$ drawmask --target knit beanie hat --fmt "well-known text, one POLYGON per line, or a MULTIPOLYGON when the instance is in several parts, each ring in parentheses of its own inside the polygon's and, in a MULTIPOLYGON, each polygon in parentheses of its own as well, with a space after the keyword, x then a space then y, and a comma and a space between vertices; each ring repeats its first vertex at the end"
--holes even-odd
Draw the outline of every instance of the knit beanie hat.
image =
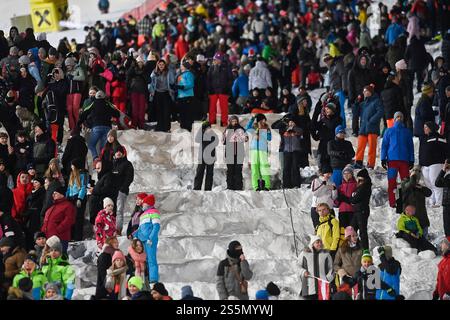
POLYGON ((319 240, 321 240, 321 238, 320 237, 316 235, 312 235, 310 239, 309 246, 309 247, 312 251, 314 243, 319 240))
POLYGON ((165 287, 163 283, 157 282, 156 282, 153 287, 152 290, 156 291, 162 295, 164 296, 168 296, 168 292, 165 287))
POLYGON ((143 204, 145 204, 149 206, 154 206, 155 204, 155 198, 153 194, 149 194, 151 195, 146 195, 148 196, 143 199, 143 204))
POLYGON ((56 192, 64 196, 65 196, 65 188, 62 186, 60 185, 54 189, 53 192, 56 192))
POLYGON ((269 295, 272 296, 279 296, 281 292, 280 291, 279 287, 274 283, 273 282, 269 282, 266 287, 266 289, 269 295))
POLYGON ((256 300, 268 300, 269 296, 268 292, 266 291, 268 290, 262 289, 264 290, 259 290, 257 291, 255 296, 256 300))
POLYGON ((182 299, 186 297, 187 296, 193 296, 193 291, 191 286, 190 285, 186 285, 181 288, 181 297, 182 299))
POLYGON ((60 239, 55 235, 54 235, 47 239, 46 243, 48 247, 57 251, 62 252, 62 245, 60 239))
POLYGON ((100 99, 105 99, 106 96, 104 91, 100 90, 96 93, 95 98, 99 100, 100 99))
POLYGON ((55 291, 58 296, 60 293, 60 283, 58 282, 50 282, 45 285, 45 291, 51 290, 55 291))
POLYGON ((121 250, 116 250, 113 255, 111 261, 113 262, 118 259, 125 261, 125 257, 123 253, 122 254, 121 250))
POLYGON ((345 229, 344 236, 345 238, 349 237, 354 234, 356 233, 353 227, 351 226, 347 226, 345 229))
POLYGON ((130 278, 128 282, 128 287, 130 287, 132 285, 136 287, 140 290, 142 290, 143 286, 143 281, 141 277, 137 276, 134 276, 130 278))
POLYGON ((24 261, 29 260, 30 260, 35 264, 37 265, 38 263, 38 258, 36 254, 30 253, 25 257, 24 261))
POLYGON ((354 171, 352 166, 350 165, 346 165, 342 171, 343 175, 345 173, 351 173, 353 176, 354 171))
POLYGON ((434 90, 434 89, 433 85, 427 83, 422 86, 422 90, 421 90, 423 94, 427 95, 433 92, 434 90))
POLYGON ((366 261, 364 260, 369 260, 371 263, 373 260, 369 250, 368 249, 364 249, 366 250, 363 250, 363 253, 361 258, 361 262, 366 261))
POLYGON ((335 135, 337 135, 341 133, 345 134, 346 133, 345 129, 342 125, 338 125, 335 129, 335 135))
POLYGON ((34 236, 34 241, 35 241, 39 238, 46 238, 46 234, 43 232, 39 231, 35 233, 34 236))
POLYGON ((145 193, 139 193, 137 196, 137 198, 141 199, 139 200, 144 200, 148 195, 145 193))
POLYGON ((336 105, 334 103, 330 102, 328 103, 327 103, 325 107, 331 110, 335 113, 336 113, 337 109, 336 105))
POLYGON ((405 60, 403 59, 400 60, 395 63, 395 68, 398 70, 406 70, 407 68, 407 64, 405 60))
POLYGON ((85 166, 84 163, 83 159, 79 158, 76 158, 71 161, 71 166, 72 164, 75 168, 80 169, 84 169, 85 166))
POLYGON ((114 208, 114 203, 112 199, 108 197, 107 197, 103 199, 103 208, 106 208, 108 204, 109 205, 112 205, 114 208))
POLYGON ((394 121, 397 117, 401 117, 401 119, 404 119, 404 116, 402 112, 398 111, 394 113, 394 121))

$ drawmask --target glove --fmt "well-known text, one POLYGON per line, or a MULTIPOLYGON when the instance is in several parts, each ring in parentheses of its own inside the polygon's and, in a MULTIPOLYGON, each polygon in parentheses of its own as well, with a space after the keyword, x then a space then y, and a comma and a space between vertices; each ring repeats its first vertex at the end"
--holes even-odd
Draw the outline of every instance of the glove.
POLYGON ((385 251, 383 246, 379 246, 377 250, 380 256, 383 255, 384 255, 385 251))
POLYGON ((394 289, 393 288, 389 288, 387 291, 387 293, 391 296, 396 296, 396 293, 394 289))
POLYGON ((414 162, 409 162, 409 169, 411 170, 414 166, 414 162))
POLYGON ((77 208, 81 208, 82 204, 82 202, 79 198, 76 202, 76 206, 77 208))
POLYGON ((383 168, 387 170, 388 169, 387 162, 386 160, 382 160, 381 163, 383 168))

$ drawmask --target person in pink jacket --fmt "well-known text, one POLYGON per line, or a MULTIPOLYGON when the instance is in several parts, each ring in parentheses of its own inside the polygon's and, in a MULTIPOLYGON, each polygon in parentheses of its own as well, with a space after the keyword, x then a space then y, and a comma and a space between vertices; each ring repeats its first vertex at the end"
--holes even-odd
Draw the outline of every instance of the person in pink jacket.
POLYGON ((114 206, 114 202, 109 198, 104 198, 103 205, 104 209, 99 212, 95 220, 94 229, 96 240, 99 250, 102 250, 104 243, 107 238, 112 237, 116 235, 116 219, 113 212, 114 206))
POLYGON ((343 201, 342 196, 347 198, 351 198, 352 194, 356 189, 357 183, 354 177, 353 168, 351 165, 347 165, 343 170, 343 175, 342 184, 338 188, 338 195, 335 201, 335 205, 339 207, 339 220, 341 228, 345 228, 350 225, 353 215, 354 210, 352 204, 343 201))

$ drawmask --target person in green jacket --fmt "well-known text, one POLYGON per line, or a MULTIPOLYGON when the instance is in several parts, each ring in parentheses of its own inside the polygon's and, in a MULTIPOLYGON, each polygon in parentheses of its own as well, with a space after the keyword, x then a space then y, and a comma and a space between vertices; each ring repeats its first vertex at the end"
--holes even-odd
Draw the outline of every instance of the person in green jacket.
POLYGON ((28 254, 24 261, 23 267, 19 274, 14 277, 12 287, 19 288, 19 281, 22 279, 27 277, 30 278, 33 284, 32 289, 32 293, 34 300, 39 300, 44 297, 45 292, 44 287, 48 281, 46 277, 38 268, 38 260, 37 256, 32 254, 28 254))
POLYGON ((423 230, 420 224, 418 219, 414 216, 416 212, 416 207, 413 205, 407 205, 404 211, 401 215, 397 223, 397 227, 399 232, 396 235, 397 238, 401 238, 408 242, 412 248, 418 249, 418 252, 429 250, 433 251, 437 254, 437 250, 423 235, 423 230))
POLYGON ((49 253, 45 258, 45 260, 42 266, 42 272, 47 278, 49 282, 57 282, 61 283, 61 293, 65 299, 70 300, 73 293, 75 277, 75 271, 73 267, 69 264, 67 255, 62 254, 62 246, 60 241, 54 237, 50 237, 47 241, 47 245, 49 249, 49 253))

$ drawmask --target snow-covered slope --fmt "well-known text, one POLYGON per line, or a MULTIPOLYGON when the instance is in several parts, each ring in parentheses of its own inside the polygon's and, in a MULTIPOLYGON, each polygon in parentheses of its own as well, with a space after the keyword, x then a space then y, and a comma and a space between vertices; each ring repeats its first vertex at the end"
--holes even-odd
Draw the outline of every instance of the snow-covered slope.
MULTIPOLYGON (((170 134, 130 130, 119 134, 119 140, 126 146, 130 160, 134 163, 136 170, 127 208, 127 221, 131 212, 135 193, 143 191, 154 192, 157 200, 156 206, 162 213, 162 226, 158 254, 160 266, 160 280, 166 284, 171 296, 179 299, 181 286, 191 284, 196 294, 206 299, 218 299, 215 287, 215 275, 219 261, 224 258, 228 242, 238 239, 243 245, 245 254, 255 275, 248 288, 251 296, 268 282, 273 281, 282 286, 282 299, 297 299, 300 286, 296 256, 296 244, 298 253, 305 247, 313 230, 309 213, 312 195, 307 183, 317 168, 312 158, 312 168, 306 168, 302 173, 306 180, 301 189, 291 190, 273 190, 269 192, 257 192, 250 190, 250 168, 244 165, 245 191, 232 191, 226 190, 224 165, 219 165, 215 172, 213 192, 191 190, 195 171, 194 156, 190 155, 191 145, 190 135, 184 130, 176 129, 170 134)), ((382 244, 392 244, 395 257, 402 263, 401 293, 412 299, 428 299, 435 285, 438 259, 423 254, 419 255, 393 236, 398 215, 387 205, 387 175, 380 167, 370 173, 374 183, 369 224, 369 231, 371 248, 382 244)), ((75 295, 76 299, 86 299, 92 293, 96 278, 94 261, 95 241, 86 241, 82 244, 76 244, 71 251, 71 261, 77 266, 80 277, 75 295)), ((442 222, 441 209, 428 209, 431 223, 430 236, 437 243, 442 237, 442 222)), ((130 242, 122 236, 121 248, 125 250, 130 242)), ((313 91, 313 101, 317 100, 320 90, 313 91)), ((269 122, 273 121, 281 115, 271 115, 269 122)), ((242 116, 243 124, 248 120, 248 116, 242 116)), ((375 264, 379 259, 374 249, 375 264)), ((271 180, 279 180, 276 174, 271 180)), ((350 138, 356 147, 355 138, 350 138)), ((273 143, 277 151, 278 143, 273 143)))
MULTIPOLYGON (((305 179, 301 189, 284 191, 280 190, 259 193, 250 190, 250 171, 247 165, 244 169, 245 191, 236 192, 226 190, 225 167, 222 163, 215 168, 214 187, 212 192, 192 191, 195 165, 188 133, 173 125, 173 134, 147 132, 131 130, 119 133, 119 140, 126 146, 130 159, 136 168, 135 177, 126 211, 127 221, 131 213, 135 194, 140 191, 155 192, 157 200, 157 207, 162 213, 162 227, 158 253, 161 281, 165 283, 171 295, 177 300, 180 296, 180 288, 186 284, 191 284, 196 295, 209 299, 217 298, 215 287, 215 275, 219 261, 224 258, 227 245, 232 240, 240 240, 255 276, 249 284, 250 296, 254 296, 255 291, 265 286, 268 281, 275 281, 282 289, 281 299, 297 299, 300 286, 295 256, 306 245, 313 230, 310 215, 311 192, 307 184, 317 168, 312 158, 311 167, 301 171, 305 179)), ((387 204, 387 175, 378 169, 371 173, 374 185, 369 223, 369 235, 371 246, 382 244, 392 244, 394 256, 402 263, 401 293, 410 299, 429 299, 435 284, 438 258, 432 259, 423 254, 417 255, 405 246, 404 242, 393 238, 397 216, 387 204)), ((77 276, 75 299, 87 299, 94 293, 96 278, 95 251, 96 247, 94 239, 70 245, 70 260, 76 268, 77 276)), ((111 0, 111 14, 99 15, 96 0, 69 0, 69 4, 80 7, 80 24, 91 24, 97 20, 116 19, 126 11, 142 3, 142 0, 111 0)), ((7 32, 10 26, 10 16, 29 13, 29 0, 1 0, 0 5, 0 28, 7 32)), ((428 209, 431 223, 429 232, 436 245, 442 237, 442 209, 428 209)), ((49 41, 55 46, 63 36, 83 41, 85 34, 81 29, 48 34, 49 41)), ((279 137, 275 135, 272 145, 272 168, 275 173, 279 137)), ((125 237, 120 237, 120 247, 125 252, 130 242, 125 237)), ((430 49, 435 57, 441 45, 437 44, 430 49)), ((280 184, 277 172, 272 179, 274 187, 280 184)), ((312 93, 314 103, 322 90, 317 90, 312 93)), ((269 122, 276 120, 280 116, 270 115, 269 122)), ((241 116, 245 124, 249 116, 241 116)), ((374 256, 377 264, 377 252, 373 250, 374 256)), ((416 153, 419 143, 415 141, 416 153)), ((356 149, 356 140, 351 139, 356 149)), ((317 147, 317 142, 313 142, 313 147, 317 147)), ((351 121, 348 114, 347 123, 351 121)))

